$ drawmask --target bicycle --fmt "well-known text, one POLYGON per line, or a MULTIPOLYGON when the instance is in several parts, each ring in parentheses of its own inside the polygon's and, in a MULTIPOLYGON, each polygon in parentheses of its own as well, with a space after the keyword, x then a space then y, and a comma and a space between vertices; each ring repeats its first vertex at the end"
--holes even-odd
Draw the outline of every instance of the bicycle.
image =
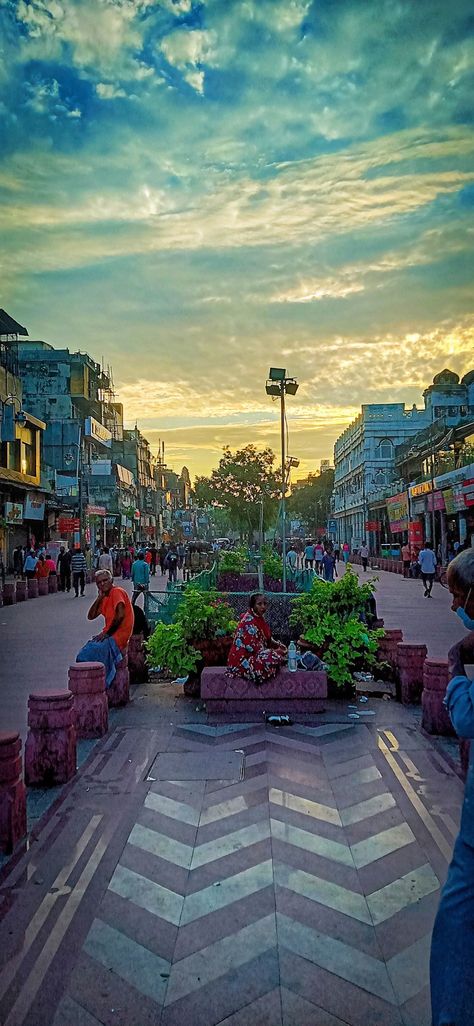
POLYGON ((443 567, 439 569, 437 575, 437 579, 443 588, 448 588, 447 572, 447 568, 443 567))

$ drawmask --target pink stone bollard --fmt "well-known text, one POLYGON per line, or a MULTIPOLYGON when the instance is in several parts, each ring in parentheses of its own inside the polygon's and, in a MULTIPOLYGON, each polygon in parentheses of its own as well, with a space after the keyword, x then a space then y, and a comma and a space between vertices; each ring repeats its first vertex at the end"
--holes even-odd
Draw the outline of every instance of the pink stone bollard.
POLYGON ((403 704, 419 704, 423 687, 423 668, 427 653, 427 645, 398 642, 397 647, 397 658, 401 691, 401 700, 403 704))
POLYGON ((50 594, 57 593, 58 589, 58 581, 57 574, 51 573, 48 578, 48 591, 50 594))
POLYGON ((447 660, 425 659, 423 674, 422 710, 422 726, 425 731, 430 734, 451 736, 455 734, 449 715, 443 703, 447 686, 450 680, 447 660))
POLYGON ((3 605, 6 606, 12 605, 16 603, 16 581, 10 582, 7 581, 3 586, 3 605))
POLYGON ((3 592, 1 588, 0 591, 0 609, 3 605, 3 592))
POLYGON ((28 582, 25 580, 17 580, 16 585, 16 601, 19 602, 24 601, 28 599, 28 582))
POLYGON ((469 767, 470 749, 471 740, 467 739, 459 738, 459 744, 460 756, 461 772, 463 780, 466 780, 469 767))
POLYGON ((135 684, 144 683, 148 681, 148 669, 146 661, 146 651, 144 645, 143 633, 131 635, 128 648, 128 666, 130 678, 130 683, 135 684))
POLYGON ((391 664, 395 670, 398 668, 397 658, 398 654, 398 644, 403 641, 403 632, 399 629, 386 629, 384 638, 379 639, 377 657, 379 661, 387 662, 391 664))
POLYGON ((41 596, 47 595, 49 592, 49 577, 43 577, 38 579, 38 595, 41 596))
POLYGON ((25 837, 27 828, 26 807, 26 794, 22 776, 21 742, 18 732, 0 732, 0 851, 6 854, 10 854, 21 840, 25 837))
POLYGON ((115 707, 125 705, 129 702, 129 688, 130 678, 128 666, 128 644, 122 652, 123 657, 122 661, 118 664, 115 677, 111 685, 107 690, 107 696, 109 707, 115 707))
POLYGON ((36 786, 49 787, 65 783, 74 776, 76 769, 76 734, 73 721, 73 707, 74 699, 72 693, 66 690, 30 694, 28 705, 28 721, 29 731, 25 746, 25 781, 28 786, 36 786))
POLYGON ((108 703, 106 694, 105 675, 105 668, 102 663, 88 662, 82 662, 71 665, 68 672, 69 680, 69 688, 74 696, 74 719, 77 738, 91 738, 102 737, 108 731, 108 703))
POLYGON ((39 592, 38 585, 38 579, 34 578, 29 578, 27 582, 28 588, 28 598, 30 599, 38 597, 39 592))

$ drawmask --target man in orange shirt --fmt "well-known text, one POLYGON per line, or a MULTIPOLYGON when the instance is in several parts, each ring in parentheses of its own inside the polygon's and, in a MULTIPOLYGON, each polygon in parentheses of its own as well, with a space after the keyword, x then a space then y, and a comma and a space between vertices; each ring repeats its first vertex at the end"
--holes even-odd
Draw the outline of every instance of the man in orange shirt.
POLYGON ((104 616, 105 624, 101 632, 84 645, 76 657, 76 662, 101 662, 105 666, 107 687, 111 686, 116 673, 116 668, 123 658, 122 654, 126 647, 133 631, 134 621, 134 611, 129 597, 123 588, 114 585, 111 572, 106 569, 97 571, 95 577, 98 590, 98 595, 88 612, 88 620, 94 620, 100 615, 104 616))

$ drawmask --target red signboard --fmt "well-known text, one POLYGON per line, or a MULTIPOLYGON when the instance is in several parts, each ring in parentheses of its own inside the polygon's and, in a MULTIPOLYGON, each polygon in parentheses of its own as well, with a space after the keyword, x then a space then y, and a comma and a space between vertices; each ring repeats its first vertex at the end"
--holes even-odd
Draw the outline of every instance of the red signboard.
POLYGON ((474 479, 468 479, 463 482, 463 491, 465 504, 468 508, 474 506, 474 479))
POLYGON ((377 521, 366 521, 365 526, 365 530, 368 531, 378 532, 380 529, 380 523, 377 521))
POLYGON ((444 496, 442 491, 436 491, 431 493, 427 497, 427 506, 428 512, 432 512, 438 510, 445 511, 445 501, 444 496))
POLYGON ((72 534, 77 531, 80 531, 80 518, 73 518, 59 517, 57 525, 58 529, 61 534, 72 534))
POLYGON ((408 537, 410 545, 414 547, 421 547, 423 543, 423 526, 421 521, 410 521, 408 527, 408 537))

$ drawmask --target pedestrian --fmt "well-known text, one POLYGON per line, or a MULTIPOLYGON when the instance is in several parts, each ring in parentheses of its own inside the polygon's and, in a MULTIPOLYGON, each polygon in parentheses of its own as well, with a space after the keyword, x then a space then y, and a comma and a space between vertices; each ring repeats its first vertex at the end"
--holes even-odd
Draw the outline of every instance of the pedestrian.
POLYGON ((175 584, 177 580, 178 558, 178 554, 175 545, 172 545, 166 557, 165 563, 165 567, 168 571, 169 582, 174 582, 175 584))
POLYGON ((122 554, 121 561, 121 565, 122 579, 126 580, 130 579, 131 574, 132 562, 130 554, 126 549, 122 554))
POLYGON ((112 576, 114 572, 113 560, 108 547, 104 546, 102 551, 99 557, 98 564, 98 569, 105 569, 109 570, 112 576))
POLYGON ((314 547, 315 568, 318 575, 321 576, 322 570, 322 562, 324 554, 324 547, 320 541, 317 541, 314 547))
POLYGON ((93 565, 93 569, 96 571, 99 567, 99 561, 101 553, 100 545, 96 543, 93 554, 93 559, 92 561, 93 565))
POLYGON ((46 563, 45 556, 41 553, 38 558, 36 567, 35 576, 38 580, 42 578, 47 578, 49 575, 49 569, 46 563))
POLYGON ((150 567, 151 563, 151 553, 149 549, 147 549, 144 555, 145 562, 146 562, 149 567, 150 567))
POLYGON ((334 582, 334 578, 336 573, 336 563, 334 555, 332 552, 326 550, 322 559, 322 572, 325 582, 334 582))
POLYGON ((180 542, 177 546, 176 550, 178 558, 178 569, 182 569, 184 564, 185 550, 185 546, 180 542))
POLYGON ((403 564, 403 578, 408 579, 410 575, 411 553, 411 549, 409 543, 405 542, 403 546, 401 551, 403 564))
POLYGON ((166 546, 163 541, 159 547, 158 554, 161 574, 164 575, 165 571, 165 562, 167 554, 167 550, 166 546))
MULTIPOLYGON (((456 841, 433 930, 430 968, 432 1011, 432 1026, 473 1026, 474 1020, 474 761, 471 742, 471 755, 465 789, 460 829, 456 841)), ((474 682, 466 673, 466 666, 474 663, 474 551, 469 549, 457 555, 448 566, 447 573, 448 588, 453 598, 452 609, 470 633, 453 647, 447 656, 451 679, 446 692, 445 704, 457 735, 461 738, 474 738, 474 682)))
POLYGON ((150 568, 145 558, 145 554, 142 550, 138 552, 137 559, 132 563, 131 574, 134 588, 131 601, 133 606, 139 594, 148 590, 150 575, 150 568))
POLYGON ((152 576, 156 576, 156 569, 158 553, 156 545, 154 540, 150 547, 151 560, 150 561, 150 572, 152 576))
POLYGON ((289 550, 287 553, 287 563, 288 569, 292 572, 296 571, 297 561, 297 553, 293 545, 291 545, 289 550))
POLYGON ((13 552, 13 570, 15 578, 19 577, 21 576, 24 559, 23 554, 22 546, 18 545, 13 552))
POLYGON ((88 612, 88 620, 93 620, 102 615, 106 622, 101 632, 84 645, 76 657, 76 662, 101 662, 105 668, 107 689, 111 686, 116 674, 116 668, 123 659, 123 653, 130 639, 134 624, 134 613, 130 599, 125 590, 114 584, 110 570, 98 570, 95 576, 98 591, 98 595, 88 612))
POLYGON ((362 562, 363 571, 366 572, 367 570, 369 554, 369 548, 365 540, 362 543, 360 550, 360 555, 362 562))
POLYGON ((48 576, 57 576, 56 565, 49 552, 46 552, 45 557, 45 563, 47 567, 49 572, 48 576))
POLYGON ((340 562, 340 544, 336 541, 334 548, 334 555, 337 563, 340 562))
POLYGON ((57 571, 59 574, 60 590, 69 593, 71 586, 71 559, 72 555, 71 551, 63 546, 61 546, 57 562, 57 571))
POLYGON ((305 562, 305 569, 313 570, 314 568, 315 549, 314 544, 309 539, 306 544, 304 552, 305 562))
POLYGON ((343 554, 343 561, 347 564, 349 560, 350 552, 350 548, 349 543, 345 541, 342 548, 343 554))
POLYGON ((36 570, 38 559, 35 554, 32 548, 26 556, 23 566, 23 573, 27 579, 31 579, 35 577, 36 570))
POLYGON ((85 557, 82 549, 78 546, 74 552, 71 559, 71 563, 72 579, 75 597, 79 597, 79 586, 81 595, 83 597, 85 590, 85 575, 87 568, 85 557))
POLYGON ((423 549, 419 552, 418 561, 421 571, 421 575, 424 587, 424 597, 431 597, 431 593, 436 570, 437 562, 433 547, 430 542, 425 542, 423 549))

